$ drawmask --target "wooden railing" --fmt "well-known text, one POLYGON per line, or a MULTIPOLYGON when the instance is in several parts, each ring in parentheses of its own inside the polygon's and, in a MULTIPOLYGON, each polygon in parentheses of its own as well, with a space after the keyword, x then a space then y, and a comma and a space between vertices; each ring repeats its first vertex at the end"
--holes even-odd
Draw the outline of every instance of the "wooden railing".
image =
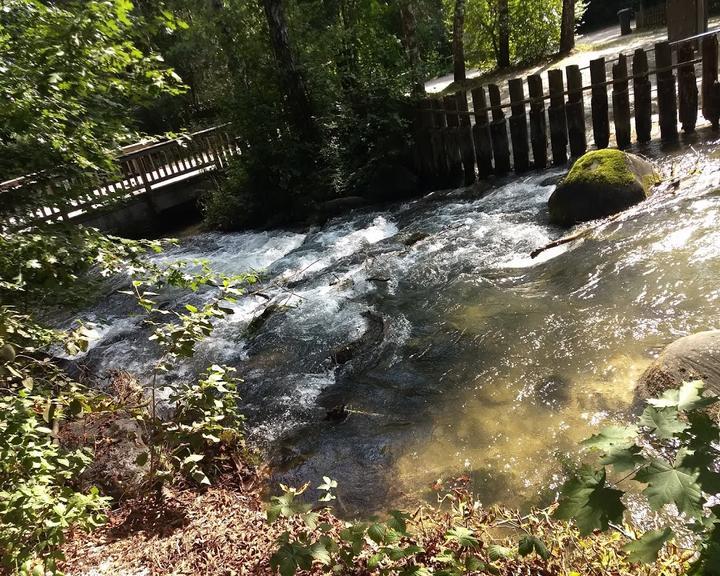
POLYGON ((70 176, 39 174, 0 183, 0 220, 5 228, 17 228, 42 222, 71 221, 82 215, 125 201, 178 181, 192 178, 208 171, 225 168, 231 159, 240 153, 238 147, 229 130, 229 126, 225 125, 204 130, 140 148, 117 157, 118 170, 113 174, 91 172, 70 176))
POLYGON ((569 157, 578 157, 587 151, 589 134, 596 149, 607 148, 613 139, 619 149, 627 149, 634 142, 645 144, 657 136, 665 143, 679 140, 678 123, 686 134, 696 130, 699 104, 706 120, 716 129, 720 118, 720 85, 718 81, 718 47, 717 30, 675 43, 662 42, 647 50, 639 47, 630 58, 623 54, 611 62, 601 58, 592 61, 589 67, 567 66, 564 75, 562 70, 549 70, 547 76, 549 91, 545 93, 543 78, 540 74, 509 80, 507 87, 508 101, 503 102, 503 88, 494 84, 456 93, 441 99, 425 99, 416 114, 417 164, 427 188, 436 189, 470 184, 494 175, 502 176, 513 170, 519 174, 532 168, 543 169, 551 162, 557 167, 566 164, 569 157), (702 79, 699 99, 698 76, 702 79), (607 87, 613 87, 610 98, 607 87), (530 97, 525 96, 526 85, 530 97))

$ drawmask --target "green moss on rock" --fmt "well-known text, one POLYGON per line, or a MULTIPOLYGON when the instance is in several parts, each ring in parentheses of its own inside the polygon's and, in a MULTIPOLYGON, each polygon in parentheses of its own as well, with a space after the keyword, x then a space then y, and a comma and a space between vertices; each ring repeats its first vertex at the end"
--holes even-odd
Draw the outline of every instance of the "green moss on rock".
POLYGON ((652 186, 659 183, 659 178, 652 164, 640 157, 614 149, 591 151, 577 160, 568 174, 559 184, 548 202, 551 222, 559 225, 567 226, 608 216, 622 211, 646 199, 652 192, 652 186))
POLYGON ((627 155, 618 149, 604 149, 589 152, 576 161, 563 183, 567 185, 580 182, 585 183, 593 182, 613 186, 624 186, 632 184, 636 179, 630 169, 627 155))

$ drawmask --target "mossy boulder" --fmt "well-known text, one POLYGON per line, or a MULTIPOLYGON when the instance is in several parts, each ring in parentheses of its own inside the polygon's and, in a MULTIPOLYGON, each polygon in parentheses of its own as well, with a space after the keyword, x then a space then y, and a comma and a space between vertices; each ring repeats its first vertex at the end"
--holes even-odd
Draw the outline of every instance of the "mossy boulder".
POLYGON ((703 380, 707 389, 716 394, 720 394, 720 330, 713 330, 699 333, 684 337, 667 346, 641 377, 635 391, 635 407, 639 410, 647 399, 661 396, 664 391, 671 389, 679 388, 682 383, 697 380, 703 380))
POLYGON ((567 226, 609 216, 622 211, 648 198, 652 192, 653 186, 660 182, 660 178, 651 163, 637 156, 613 149, 607 149, 589 152, 577 160, 565 178, 560 182, 550 198, 548 204, 551 222, 558 225, 567 226))

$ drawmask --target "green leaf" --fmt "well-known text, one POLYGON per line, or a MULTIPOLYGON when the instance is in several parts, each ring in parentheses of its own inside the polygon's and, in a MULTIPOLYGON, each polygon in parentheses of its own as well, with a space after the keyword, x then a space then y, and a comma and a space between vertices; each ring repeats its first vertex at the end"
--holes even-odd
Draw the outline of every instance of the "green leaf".
POLYGON ((644 461, 639 447, 635 446, 635 440, 639 429, 635 426, 624 427, 612 426, 580 443, 584 446, 604 452, 605 456, 600 462, 605 465, 613 465, 617 472, 631 470, 644 461))
POLYGON ((670 439, 687 429, 688 425, 678 420, 678 412, 677 408, 669 407, 659 409, 649 406, 644 411, 639 420, 640 424, 646 427, 661 439, 670 439))
POLYGON ((559 505, 554 515, 560 519, 575 520, 582 535, 590 534, 594 529, 607 530, 610 522, 621 522, 625 507, 620 500, 624 492, 606 486, 606 470, 594 471, 588 466, 583 466, 576 477, 570 479, 562 488, 559 505))
POLYGON ((378 544, 389 544, 399 540, 399 535, 393 530, 388 528, 385 524, 375 523, 368 528, 367 534, 369 538, 378 544))
POLYGON ((531 535, 525 535, 519 542, 518 547, 518 551, 521 556, 526 556, 534 552, 535 552, 546 561, 550 556, 550 552, 542 541, 535 536, 531 535))
POLYGON ((604 457, 600 462, 604 465, 612 465, 617 473, 622 473, 636 468, 647 461, 642 455, 642 451, 640 447, 636 446, 632 446, 626 449, 616 450, 604 457))
POLYGON ((499 545, 490 545, 488 548, 488 555, 491 561, 495 561, 499 560, 513 557, 515 553, 513 549, 499 545))
POLYGON ((704 388, 704 383, 701 381, 692 381, 694 382, 683 383, 679 389, 669 390, 664 393, 661 398, 648 400, 648 403, 658 408, 669 407, 674 407, 681 411, 688 411, 706 407, 715 403, 718 398, 704 398, 700 395, 704 388))
POLYGON ((630 562, 651 563, 656 561, 659 553, 665 543, 672 537, 673 533, 669 527, 662 530, 655 530, 646 532, 641 538, 625 545, 622 549, 628 553, 628 559, 630 562))
MULTIPOLYGON (((700 504, 701 490, 698 482, 698 472, 680 467, 676 468, 659 459, 653 459, 647 467, 640 470, 635 476, 635 480, 649 485, 643 491, 653 509, 657 510, 668 504, 674 503, 677 507, 679 512, 684 512, 693 516, 701 516, 702 508, 700 504)), ((684 453, 678 457, 681 462, 684 457, 684 453)))
POLYGON ((448 531, 445 536, 446 540, 455 542, 464 548, 475 548, 479 546, 479 540, 474 535, 474 531, 462 526, 455 526, 448 531))
POLYGON ((149 455, 147 451, 142 451, 144 452, 139 453, 135 460, 135 464, 140 467, 145 466, 148 460, 149 456, 149 455))
POLYGON ((635 426, 622 427, 620 426, 611 426, 583 441, 581 445, 591 448, 599 449, 607 453, 620 447, 624 448, 633 445, 639 429, 635 426))

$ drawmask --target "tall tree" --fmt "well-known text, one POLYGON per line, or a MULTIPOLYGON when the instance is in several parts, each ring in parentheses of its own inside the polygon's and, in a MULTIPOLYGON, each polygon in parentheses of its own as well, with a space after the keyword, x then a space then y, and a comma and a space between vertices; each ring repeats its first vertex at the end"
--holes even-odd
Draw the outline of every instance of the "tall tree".
POLYGON ((402 0, 400 3, 400 9, 403 33, 403 43, 407 53, 411 69, 413 95, 425 95, 424 76, 422 69, 422 61, 417 40, 417 24, 413 0, 402 0))
POLYGON ((466 80, 466 69, 465 62, 464 39, 465 5, 465 0, 456 0, 453 23, 453 50, 454 72, 454 82, 464 84, 466 80))
POLYGON ((506 68, 510 66, 510 21, 509 0, 497 0, 498 12, 498 34, 497 63, 499 68, 506 68))
POLYGON ((561 27, 560 54, 566 54, 571 52, 575 45, 575 0, 563 0, 561 27))
POLYGON ((320 132, 314 114, 313 107, 306 84, 304 76, 297 62, 291 46, 288 31, 288 25, 282 0, 262 0, 268 26, 272 48, 277 62, 282 83, 286 98, 286 108, 298 139, 308 143, 315 143, 319 142, 320 132))

